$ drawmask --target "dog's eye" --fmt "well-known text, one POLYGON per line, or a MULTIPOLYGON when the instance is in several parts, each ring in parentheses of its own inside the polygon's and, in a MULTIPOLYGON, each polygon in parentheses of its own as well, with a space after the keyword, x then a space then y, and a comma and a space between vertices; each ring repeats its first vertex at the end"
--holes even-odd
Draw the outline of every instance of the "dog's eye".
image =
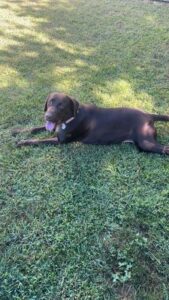
POLYGON ((63 107, 63 104, 62 103, 58 103, 57 106, 59 108, 63 107))
POLYGON ((51 99, 49 103, 49 105, 54 105, 54 99, 51 99))

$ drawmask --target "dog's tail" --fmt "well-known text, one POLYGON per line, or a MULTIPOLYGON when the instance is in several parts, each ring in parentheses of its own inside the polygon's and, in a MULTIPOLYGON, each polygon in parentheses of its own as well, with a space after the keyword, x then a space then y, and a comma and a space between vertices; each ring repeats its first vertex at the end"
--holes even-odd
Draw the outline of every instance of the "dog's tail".
POLYGON ((153 119, 153 121, 168 121, 169 123, 169 115, 165 115, 151 114, 151 116, 153 119))

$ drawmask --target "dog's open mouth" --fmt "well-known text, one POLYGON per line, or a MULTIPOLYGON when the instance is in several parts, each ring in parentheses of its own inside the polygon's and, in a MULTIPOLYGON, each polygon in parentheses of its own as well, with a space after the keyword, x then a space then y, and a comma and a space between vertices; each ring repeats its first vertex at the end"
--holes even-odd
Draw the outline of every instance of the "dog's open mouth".
POLYGON ((46 121, 45 126, 46 130, 51 132, 55 130, 56 126, 56 123, 50 121, 46 121))

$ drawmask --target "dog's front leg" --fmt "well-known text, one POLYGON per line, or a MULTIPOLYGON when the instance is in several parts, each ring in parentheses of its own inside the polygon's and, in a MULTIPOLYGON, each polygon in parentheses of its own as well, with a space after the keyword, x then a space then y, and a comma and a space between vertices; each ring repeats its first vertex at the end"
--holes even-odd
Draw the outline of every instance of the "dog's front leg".
POLYGON ((26 146, 34 145, 36 146, 45 144, 46 145, 58 145, 59 143, 58 138, 56 137, 51 137, 53 138, 37 139, 32 139, 22 140, 18 142, 17 141, 17 145, 16 143, 17 147, 26 146))
POLYGON ((12 135, 14 136, 20 133, 29 132, 27 133, 35 134, 41 132, 46 131, 46 130, 45 126, 41 126, 37 127, 29 128, 21 129, 17 129, 17 128, 12 130, 12 135))

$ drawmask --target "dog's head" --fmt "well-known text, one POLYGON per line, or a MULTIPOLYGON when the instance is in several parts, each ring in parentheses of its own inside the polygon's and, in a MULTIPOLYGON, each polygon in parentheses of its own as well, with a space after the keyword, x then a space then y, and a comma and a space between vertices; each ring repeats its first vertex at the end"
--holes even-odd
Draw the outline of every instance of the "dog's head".
POLYGON ((45 115, 46 129, 50 131, 54 131, 57 125, 58 125, 65 122, 71 118, 76 116, 78 110, 79 104, 76 100, 71 97, 61 93, 54 92, 54 93, 49 94, 46 101, 44 111, 45 111, 45 115))

